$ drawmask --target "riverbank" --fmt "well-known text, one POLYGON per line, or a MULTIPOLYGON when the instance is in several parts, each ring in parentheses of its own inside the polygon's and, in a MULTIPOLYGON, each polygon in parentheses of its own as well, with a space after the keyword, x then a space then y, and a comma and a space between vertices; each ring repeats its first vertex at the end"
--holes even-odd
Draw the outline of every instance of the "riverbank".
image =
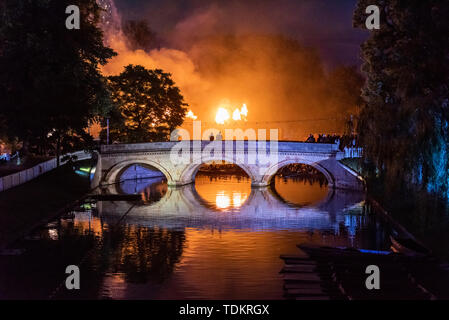
MULTIPOLYGON (((431 249, 435 256, 439 257, 445 260, 449 260, 449 210, 448 206, 434 196, 422 193, 411 192, 402 192, 404 193, 386 191, 385 185, 380 181, 371 179, 368 184, 368 197, 372 199, 397 223, 407 230, 427 247, 431 249)), ((364 177, 362 166, 359 159, 342 159, 341 162, 364 177)))
MULTIPOLYGON (((65 165, 24 184, 0 193, 0 248, 6 246, 7 244, 25 234, 44 220, 51 218, 68 205, 73 203, 84 196, 90 189, 90 184, 89 177, 76 174, 71 166, 65 165)), ((82 164, 90 163, 90 159, 77 163, 82 164)))

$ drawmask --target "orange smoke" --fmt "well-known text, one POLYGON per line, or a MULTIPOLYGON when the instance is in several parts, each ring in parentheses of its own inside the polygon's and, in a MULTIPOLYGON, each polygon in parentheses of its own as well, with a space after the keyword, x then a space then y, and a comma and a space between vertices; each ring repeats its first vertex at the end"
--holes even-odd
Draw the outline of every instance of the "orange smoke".
POLYGON ((275 33, 263 34, 249 33, 235 28, 229 30, 229 34, 208 32, 215 28, 205 28, 210 24, 215 27, 223 11, 216 7, 188 16, 164 35, 175 48, 163 48, 147 51, 130 49, 120 26, 120 17, 114 15, 118 28, 105 30, 106 43, 119 54, 101 69, 105 75, 115 75, 123 71, 124 66, 131 64, 138 64, 150 69, 158 68, 170 73, 189 107, 192 113, 187 113, 187 118, 202 120, 204 126, 210 128, 217 124, 231 124, 252 128, 277 129, 288 134, 280 138, 288 140, 304 139, 311 133, 340 133, 344 125, 334 120, 302 122, 297 123, 290 121, 297 119, 323 119, 345 114, 356 106, 339 103, 330 98, 327 86, 328 79, 317 52, 312 49, 301 46, 297 41, 286 38, 275 33), (251 107, 251 122, 248 118, 248 107, 240 104, 244 101, 251 107), (226 103, 222 103, 224 98, 228 99, 226 103))

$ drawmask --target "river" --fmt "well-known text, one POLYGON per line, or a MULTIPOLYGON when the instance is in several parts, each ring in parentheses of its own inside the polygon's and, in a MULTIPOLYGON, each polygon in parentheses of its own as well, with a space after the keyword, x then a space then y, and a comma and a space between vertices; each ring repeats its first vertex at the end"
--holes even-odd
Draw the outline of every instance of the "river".
POLYGON ((344 246, 377 250, 389 250, 389 228, 375 215, 364 210, 364 194, 330 189, 320 181, 277 177, 273 187, 253 190, 248 178, 240 175, 200 173, 196 176, 195 184, 179 188, 168 188, 164 178, 132 180, 111 186, 103 192, 140 194, 141 201, 86 201, 16 243, 18 253, 0 261, 0 298, 107 299, 283 299, 282 277, 279 273, 283 265, 280 254, 297 254, 299 243, 310 243, 334 246, 344 246), (81 274, 81 290, 65 290, 64 280, 67 276, 64 272, 67 265, 79 266, 81 274))

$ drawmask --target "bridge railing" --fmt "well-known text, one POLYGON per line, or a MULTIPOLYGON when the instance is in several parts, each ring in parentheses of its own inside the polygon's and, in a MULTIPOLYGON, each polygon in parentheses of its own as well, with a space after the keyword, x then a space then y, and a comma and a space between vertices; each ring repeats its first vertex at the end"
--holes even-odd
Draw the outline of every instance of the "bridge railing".
MULTIPOLYGON (((121 144, 101 145, 101 153, 126 153, 150 151, 170 151, 174 146, 181 142, 151 142, 147 143, 121 144)), ((338 152, 338 144, 312 143, 298 142, 282 141, 278 141, 277 146, 277 152, 304 152, 325 153, 338 152)), ((193 151, 200 146, 202 151, 207 146, 211 144, 219 145, 220 143, 223 151, 232 146, 233 150, 237 150, 242 148, 246 151, 256 151, 260 142, 262 141, 235 140, 211 141, 194 141, 190 140, 190 146, 193 151)), ((265 148, 266 152, 270 152, 271 145, 270 141, 265 141, 266 145, 265 148)))
POLYGON ((344 150, 344 157, 347 158, 361 158, 363 155, 363 148, 359 147, 349 147, 351 148, 345 147, 344 150))

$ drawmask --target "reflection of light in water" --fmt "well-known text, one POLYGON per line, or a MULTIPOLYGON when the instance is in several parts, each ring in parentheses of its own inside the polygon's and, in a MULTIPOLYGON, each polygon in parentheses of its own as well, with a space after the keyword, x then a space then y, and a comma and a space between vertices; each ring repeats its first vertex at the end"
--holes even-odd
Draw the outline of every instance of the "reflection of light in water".
POLYGON ((81 230, 85 230, 85 232, 93 234, 100 236, 103 234, 103 225, 101 219, 97 217, 94 217, 90 211, 82 211, 78 212, 74 212, 74 219, 62 220, 62 226, 66 228, 70 225, 73 225, 75 229, 81 230))
POLYGON ((245 197, 246 198, 242 199, 242 194, 238 193, 233 193, 233 203, 235 207, 240 207, 244 201, 245 201, 247 197, 245 193, 245 197))
POLYGON ((225 209, 230 207, 235 208, 241 207, 241 206, 246 200, 248 196, 247 193, 243 193, 233 192, 232 194, 232 198, 230 194, 226 194, 225 191, 219 191, 216 196, 216 204, 217 208, 221 209, 225 209))
POLYGON ((48 229, 48 234, 50 239, 53 240, 58 240, 58 230, 56 229, 48 229))
POLYGON ((230 199, 229 195, 225 195, 223 190, 216 195, 216 206, 221 209, 224 209, 229 207, 231 202, 230 199))
POLYGON ((119 186, 119 193, 130 194, 140 194, 143 201, 148 202, 152 202, 160 200, 167 192, 167 186, 165 177, 155 177, 151 178, 133 180, 129 180, 121 182, 119 186))
POLYGON ((106 273, 103 282, 103 286, 109 289, 110 290, 108 290, 113 297, 113 298, 118 300, 127 298, 126 297, 126 291, 128 287, 128 283, 127 283, 124 275, 119 273, 106 273))
POLYGON ((279 195, 282 199, 289 203, 302 206, 307 205, 312 205, 316 204, 325 199, 328 194, 329 190, 326 185, 321 186, 319 183, 311 183, 307 180, 297 179, 287 179, 276 176, 275 181, 275 190, 279 195))
POLYGON ((148 203, 160 201, 159 200, 166 194, 167 190, 167 185, 164 178, 156 182, 152 181, 149 181, 147 186, 140 193, 143 201, 148 203))
POLYGON ((251 192, 251 183, 248 178, 235 175, 220 176, 216 175, 198 174, 195 181, 195 188, 201 198, 210 204, 221 210, 230 209, 236 209, 241 207, 245 202, 251 192))

